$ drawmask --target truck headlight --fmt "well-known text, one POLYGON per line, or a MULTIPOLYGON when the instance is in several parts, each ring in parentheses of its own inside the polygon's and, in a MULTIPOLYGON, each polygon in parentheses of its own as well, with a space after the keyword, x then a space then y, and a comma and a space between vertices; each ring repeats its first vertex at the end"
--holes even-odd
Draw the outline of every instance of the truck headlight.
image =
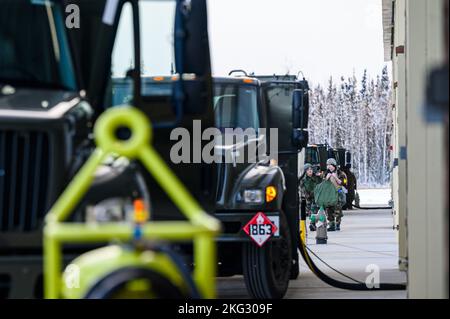
POLYGON ((244 190, 243 197, 245 203, 263 203, 263 191, 261 190, 244 190))

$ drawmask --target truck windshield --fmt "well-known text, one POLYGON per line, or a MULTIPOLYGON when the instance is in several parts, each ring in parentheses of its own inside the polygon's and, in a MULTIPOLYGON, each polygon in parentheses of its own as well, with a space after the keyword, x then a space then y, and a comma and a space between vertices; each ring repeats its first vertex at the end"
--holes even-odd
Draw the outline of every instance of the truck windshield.
POLYGON ((63 13, 60 5, 54 1, 20 0, 1 0, 0 5, 0 84, 9 84, 15 86, 60 88, 65 89, 76 90, 76 84, 70 54, 68 42, 66 37, 63 13))
MULTIPOLYGON (((245 130, 252 129, 257 134, 260 124, 257 97, 257 87, 246 85, 228 84, 214 83, 214 106, 216 127, 219 128, 222 133, 226 133, 225 128, 233 129, 230 133, 235 135, 241 133, 235 129, 242 129, 248 138, 250 132, 245 130)), ((113 78, 112 93, 112 106, 127 104, 132 100, 132 81, 127 78, 113 78)), ((165 81, 156 82, 148 78, 143 78, 143 91, 146 96, 161 97, 170 97, 172 94, 172 83, 165 81)))
POLYGON ((318 151, 317 148, 313 147, 307 147, 306 150, 305 159, 305 163, 310 163, 308 164, 316 165, 320 163, 318 155, 318 151))
MULTIPOLYGON (((131 78, 112 78, 112 102, 111 106, 115 106, 132 103, 133 95, 133 84, 131 78)), ((172 94, 172 82, 162 81, 154 82, 151 77, 146 77, 142 79, 142 89, 143 95, 147 96, 156 97, 170 97, 172 94)))
POLYGON ((244 130, 251 128, 257 131, 259 127, 259 122, 257 96, 257 90, 254 86, 231 84, 220 84, 216 83, 214 86, 214 105, 216 125, 223 133, 227 127, 234 129, 240 128, 244 130))

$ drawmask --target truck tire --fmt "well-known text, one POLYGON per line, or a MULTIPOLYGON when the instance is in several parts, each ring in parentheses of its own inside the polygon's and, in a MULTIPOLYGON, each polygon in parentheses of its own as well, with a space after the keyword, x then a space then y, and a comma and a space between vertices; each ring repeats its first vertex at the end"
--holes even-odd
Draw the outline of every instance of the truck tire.
POLYGON ((292 262, 292 263, 290 275, 290 280, 294 280, 298 279, 298 278, 300 274, 299 264, 298 263, 294 263, 294 259, 292 262))
POLYGON ((280 238, 277 240, 270 241, 260 248, 256 244, 252 242, 244 244, 242 255, 244 280, 249 294, 252 298, 259 299, 280 299, 284 297, 288 288, 291 272, 292 243, 286 217, 284 213, 280 213, 280 238))

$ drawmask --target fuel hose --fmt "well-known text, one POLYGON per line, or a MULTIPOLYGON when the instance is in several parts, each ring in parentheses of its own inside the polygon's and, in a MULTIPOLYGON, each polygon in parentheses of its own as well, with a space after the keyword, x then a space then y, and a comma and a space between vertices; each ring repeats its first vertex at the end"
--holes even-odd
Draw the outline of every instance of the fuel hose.
MULTIPOLYGON (((355 200, 355 204, 352 203, 351 206, 358 209, 365 210, 388 210, 393 208, 391 206, 383 207, 378 206, 368 207, 361 207, 359 204, 359 200, 355 200)), ((358 193, 356 191, 357 196, 359 197, 358 193)))
POLYGON ((365 210, 385 210, 392 209, 392 207, 375 207, 377 206, 373 207, 362 207, 358 205, 352 204, 353 207, 358 209, 365 210))
POLYGON ((303 258, 310 269, 318 278, 329 285, 342 289, 360 291, 385 291, 402 290, 406 290, 406 284, 386 283, 381 283, 375 287, 369 287, 364 283, 353 279, 332 268, 334 270, 348 278, 352 279, 356 283, 345 282, 337 280, 329 276, 319 269, 310 256, 308 252, 308 248, 306 244, 306 235, 302 233, 306 231, 306 217, 302 216, 300 228, 301 228, 300 235, 300 252, 303 258))

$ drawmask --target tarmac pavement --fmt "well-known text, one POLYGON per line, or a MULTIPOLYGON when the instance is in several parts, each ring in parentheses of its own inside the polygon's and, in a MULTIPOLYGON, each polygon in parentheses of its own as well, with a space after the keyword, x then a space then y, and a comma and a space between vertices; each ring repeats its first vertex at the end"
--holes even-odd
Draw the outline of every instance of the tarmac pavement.
MULTIPOLYGON (((390 210, 354 210, 345 212, 340 232, 328 232, 328 245, 316 245, 315 232, 309 232, 307 237, 308 247, 329 265, 343 273, 359 281, 365 282, 367 277, 371 274, 371 269, 379 269, 380 281, 384 283, 406 283, 406 273, 398 271, 398 247, 396 230, 392 230, 393 220, 390 210)), ((300 265, 300 275, 297 280, 292 280, 285 298, 299 299, 403 299, 407 297, 406 291, 371 291, 365 292, 344 290, 330 286, 319 279, 310 271, 302 259, 300 265)), ((227 278, 218 278, 218 284, 219 298, 249 298, 241 275, 227 278)), ((349 279, 343 277, 330 269, 315 257, 311 256, 319 269, 336 279, 349 282, 349 279)))

